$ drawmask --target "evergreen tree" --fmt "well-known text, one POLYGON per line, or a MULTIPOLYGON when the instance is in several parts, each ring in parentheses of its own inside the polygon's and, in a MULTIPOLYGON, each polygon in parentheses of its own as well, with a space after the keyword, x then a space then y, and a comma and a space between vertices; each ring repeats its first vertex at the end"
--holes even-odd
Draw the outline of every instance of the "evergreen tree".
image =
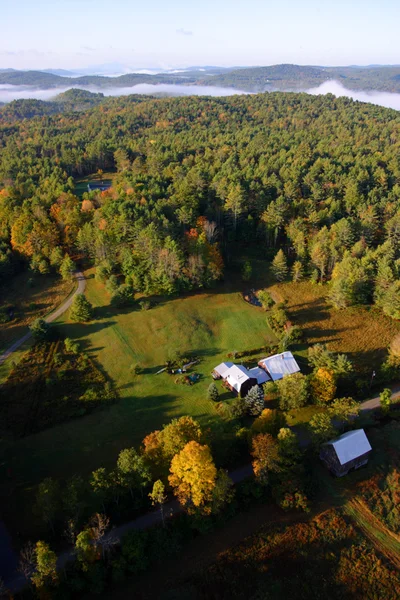
POLYGON ((281 282, 286 278, 288 271, 287 261, 282 249, 280 249, 276 255, 272 262, 272 271, 276 280, 281 282))
POLYGON ((70 320, 78 322, 83 322, 90 321, 93 317, 93 308, 91 304, 85 297, 83 294, 77 294, 74 298, 70 311, 70 320))
POLYGON ((262 412, 264 408, 264 393, 262 387, 258 385, 254 385, 249 391, 245 398, 245 401, 247 405, 249 414, 253 416, 259 416, 262 412))
POLYGON ((299 261, 295 261, 292 267, 292 280, 295 282, 301 281, 304 277, 304 271, 303 264, 299 261))
POLYGON ((216 385, 214 384, 216 383, 211 383, 208 388, 207 396, 209 400, 211 400, 215 402, 217 402, 219 398, 219 393, 216 385))
POLYGON ((60 266, 60 267, 59 271, 63 279, 63 280, 68 281, 72 279, 75 269, 76 271, 76 266, 68 254, 66 254, 60 266))

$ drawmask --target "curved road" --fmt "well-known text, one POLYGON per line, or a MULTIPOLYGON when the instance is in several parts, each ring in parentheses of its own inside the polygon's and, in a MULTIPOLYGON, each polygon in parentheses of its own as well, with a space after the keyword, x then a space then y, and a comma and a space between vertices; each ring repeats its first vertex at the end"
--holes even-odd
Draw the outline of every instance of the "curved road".
MULTIPOLYGON (((54 321, 63 314, 69 309, 76 294, 81 294, 85 291, 86 283, 84 276, 82 272, 76 272, 75 276, 78 282, 77 288, 73 294, 62 304, 54 311, 44 318, 46 322, 50 323, 54 321)), ((14 352, 24 344, 32 335, 29 330, 25 335, 12 344, 4 353, 0 355, 0 365, 14 352)))

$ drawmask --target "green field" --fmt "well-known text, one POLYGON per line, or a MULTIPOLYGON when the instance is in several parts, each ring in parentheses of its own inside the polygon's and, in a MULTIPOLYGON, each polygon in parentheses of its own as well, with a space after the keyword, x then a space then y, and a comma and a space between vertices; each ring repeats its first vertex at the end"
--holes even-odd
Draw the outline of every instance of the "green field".
POLYGON ((113 172, 104 172, 100 177, 98 173, 96 173, 79 178, 75 180, 75 185, 74 194, 81 198, 83 194, 88 192, 87 186, 89 183, 100 182, 108 183, 112 182, 113 178, 117 174, 113 172))
POLYGON ((213 367, 226 358, 227 352, 256 348, 277 341, 267 325, 264 311, 245 302, 236 288, 231 291, 226 283, 212 292, 205 292, 172 299, 164 299, 148 311, 133 309, 112 309, 109 305, 109 296, 102 285, 89 277, 86 295, 96 308, 96 319, 89 324, 71 324, 66 319, 58 325, 63 335, 75 338, 115 383, 121 399, 113 406, 9 444, 4 449, 3 467, 11 468, 13 485, 26 489, 48 476, 62 477, 77 472, 88 472, 102 465, 109 466, 113 464, 120 449, 134 444, 138 445, 146 434, 177 416, 188 414, 198 419, 203 427, 221 435, 223 430, 230 427, 216 412, 215 404, 207 400, 206 395, 213 367), (173 351, 186 351, 199 356, 202 362, 193 369, 200 375, 200 380, 192 386, 176 384, 175 377, 164 373, 155 375, 173 351), (134 376, 130 366, 138 362, 143 366, 143 374, 134 376))

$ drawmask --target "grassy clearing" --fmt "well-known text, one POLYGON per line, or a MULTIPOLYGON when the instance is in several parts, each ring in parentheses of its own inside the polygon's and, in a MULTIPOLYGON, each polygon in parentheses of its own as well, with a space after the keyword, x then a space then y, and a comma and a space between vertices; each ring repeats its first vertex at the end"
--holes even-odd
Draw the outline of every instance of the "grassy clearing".
POLYGON ((63 335, 76 339, 115 384, 120 397, 119 402, 108 408, 9 444, 3 454, 2 468, 9 466, 13 473, 13 484, 25 489, 49 475, 59 477, 88 472, 102 465, 109 466, 113 464, 120 449, 139 444, 145 435, 177 416, 190 415, 198 419, 202 426, 220 439, 231 425, 219 416, 213 403, 206 399, 207 388, 212 380, 210 374, 214 366, 226 358, 227 353, 233 350, 253 349, 277 341, 266 323, 264 311, 244 302, 239 292, 222 285, 214 291, 189 295, 180 298, 163 300, 148 312, 129 309, 112 309, 109 305, 109 297, 103 286, 91 278, 88 282, 86 295, 96 308, 98 318, 89 324, 69 324, 66 315, 58 325, 63 335), (201 362, 192 369, 200 375, 200 381, 192 386, 176 385, 174 377, 164 373, 156 375, 170 353, 176 351, 184 351, 200 356, 201 362), (135 376, 131 368, 138 361, 142 365, 143 373, 135 376))
POLYGON ((95 182, 110 182, 115 177, 116 173, 112 172, 104 172, 101 177, 96 173, 80 178, 76 179, 75 184, 74 194, 78 196, 78 197, 82 197, 83 193, 88 192, 88 188, 87 187, 88 183, 95 182))
MULTIPOLYGON (((326 286, 314 285, 309 282, 277 284, 270 288, 275 297, 287 300, 289 313, 292 321, 303 329, 306 340, 307 346, 317 343, 326 343, 331 351, 345 352, 353 362, 360 373, 370 372, 380 364, 386 355, 387 348, 393 338, 400 330, 400 323, 385 316, 379 310, 372 307, 352 307, 342 311, 338 311, 329 306, 325 299, 327 292, 326 286)), ((306 355, 306 347, 301 354, 306 355)))
POLYGON ((0 309, 3 307, 12 306, 14 311, 14 319, 8 323, 0 324, 0 353, 7 349, 13 342, 21 337, 26 333, 28 325, 36 318, 45 316, 58 306, 75 288, 75 281, 65 282, 60 277, 36 275, 28 272, 24 272, 12 278, 1 289, 0 309), (28 279, 33 279, 33 287, 29 286, 28 279))

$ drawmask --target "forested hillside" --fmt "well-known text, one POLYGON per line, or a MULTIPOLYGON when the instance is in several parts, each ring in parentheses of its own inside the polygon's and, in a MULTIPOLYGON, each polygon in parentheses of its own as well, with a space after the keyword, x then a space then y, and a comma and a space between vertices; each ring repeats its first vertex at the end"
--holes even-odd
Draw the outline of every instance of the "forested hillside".
POLYGON ((316 87, 329 80, 336 80, 346 88, 352 90, 376 90, 390 92, 400 92, 400 66, 392 66, 359 67, 355 66, 343 67, 326 67, 304 66, 289 64, 281 64, 264 67, 245 68, 228 71, 207 79, 207 84, 256 92, 279 90, 283 91, 294 90, 305 91, 312 87, 316 87))
POLYGON ((400 117, 397 112, 341 98, 275 93, 263 95, 210 98, 148 99, 135 96, 105 100, 90 110, 16 120, 3 115, 0 131, 0 237, 1 241, 0 278, 8 277, 23 263, 42 273, 58 268, 65 254, 85 256, 99 266, 99 275, 105 279, 117 274, 124 283, 121 293, 170 293, 208 285, 223 276, 223 263, 232 248, 255 245, 267 258, 280 251, 273 265, 278 280, 290 271, 294 279, 310 278, 315 282, 331 280, 330 297, 336 307, 375 302, 390 316, 400 318, 400 117), (77 197, 74 179, 99 171, 116 171, 111 189, 77 197))
POLYGON ((290 64, 278 64, 269 66, 255 67, 225 68, 215 67, 196 68, 176 73, 161 73, 157 74, 131 73, 115 77, 95 75, 85 75, 77 77, 70 77, 48 72, 5 70, 0 72, 0 84, 20 86, 33 86, 40 89, 47 89, 86 86, 102 89, 109 88, 124 88, 142 84, 207 85, 232 88, 239 90, 245 90, 250 92, 307 90, 312 87, 316 87, 329 80, 336 80, 349 90, 375 90, 400 93, 400 65, 361 67, 356 66, 336 67, 313 66, 290 64))

